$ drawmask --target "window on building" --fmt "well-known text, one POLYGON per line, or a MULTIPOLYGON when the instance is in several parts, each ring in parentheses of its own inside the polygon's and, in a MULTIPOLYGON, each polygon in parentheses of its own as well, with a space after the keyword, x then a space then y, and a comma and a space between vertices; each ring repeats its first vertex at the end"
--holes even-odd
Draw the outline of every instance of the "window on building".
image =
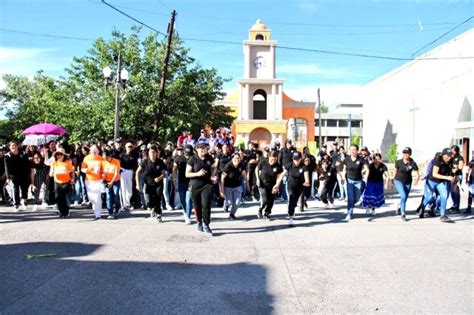
POLYGON ((352 120, 351 125, 351 127, 356 128, 360 128, 361 126, 361 121, 359 120, 352 120))
POLYGON ((335 119, 328 119, 327 122, 326 127, 337 127, 337 120, 335 119))
POLYGON ((255 92, 253 96, 253 119, 263 119, 261 120, 267 119, 267 95, 265 91, 261 89, 260 89, 256 91, 255 92))
POLYGON ((255 38, 255 40, 264 40, 264 36, 261 34, 257 34, 255 38))
POLYGON ((348 127, 348 121, 346 120, 339 120, 339 127, 348 127))

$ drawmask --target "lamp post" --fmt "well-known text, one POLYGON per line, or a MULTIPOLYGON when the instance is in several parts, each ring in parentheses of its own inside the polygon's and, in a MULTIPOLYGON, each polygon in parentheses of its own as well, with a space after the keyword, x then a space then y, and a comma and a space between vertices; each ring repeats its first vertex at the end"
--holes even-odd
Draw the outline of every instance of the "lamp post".
POLYGON ((128 79, 129 74, 127 70, 122 68, 122 63, 120 51, 117 56, 114 56, 114 59, 117 63, 117 67, 115 71, 107 65, 103 70, 103 75, 105 79, 105 85, 114 85, 116 90, 115 101, 114 131, 114 139, 118 139, 120 136, 120 114, 119 116, 120 108, 120 91, 126 87, 125 83, 128 79))

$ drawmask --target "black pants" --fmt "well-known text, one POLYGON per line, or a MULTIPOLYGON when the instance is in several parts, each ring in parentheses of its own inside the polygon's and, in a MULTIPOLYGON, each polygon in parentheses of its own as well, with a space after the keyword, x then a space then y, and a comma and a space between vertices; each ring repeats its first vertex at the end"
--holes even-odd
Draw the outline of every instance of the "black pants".
POLYGON ((259 187, 259 191, 261 199, 260 200, 261 204, 259 210, 259 212, 263 212, 267 215, 271 214, 271 210, 272 210, 274 204, 275 196, 272 192, 273 186, 262 186, 264 187, 259 187))
POLYGON ((148 208, 151 208, 154 214, 161 215, 162 211, 161 198, 162 200, 163 194, 163 188, 162 181, 160 185, 153 185, 146 184, 146 192, 149 196, 149 201, 148 208))
POLYGON ((49 180, 47 184, 47 189, 46 193, 48 197, 47 200, 48 200, 48 204, 51 205, 56 204, 55 195, 55 183, 53 178, 49 178, 49 180))
POLYGON ((70 199, 69 199, 71 192, 71 185, 69 184, 62 184, 55 182, 54 184, 55 198, 58 208, 59 211, 61 216, 66 216, 69 214, 70 204, 70 199))
POLYGON ((320 198, 323 203, 328 204, 328 200, 331 204, 332 203, 334 202, 333 193, 335 185, 337 181, 338 180, 331 177, 330 177, 325 184, 324 188, 322 190, 320 198))
POLYGON ((288 205, 288 212, 289 216, 293 216, 295 212, 295 209, 302 193, 303 191, 303 186, 296 186, 288 185, 289 202, 288 205))
POLYGON ((18 180, 14 179, 12 180, 13 188, 13 195, 15 207, 20 205, 20 191, 21 193, 21 198, 25 200, 26 201, 27 200, 28 190, 28 183, 26 179, 24 180, 18 180))
POLYGON ((208 184, 197 188, 192 186, 190 187, 191 191, 191 196, 193 204, 195 211, 196 218, 198 222, 202 222, 207 225, 211 224, 210 223, 211 217, 211 204, 212 192, 213 184, 208 184))
POLYGON ((249 167, 249 178, 248 183, 249 189, 248 196, 257 199, 259 198, 259 190, 257 186, 256 185, 256 179, 255 172, 256 166, 252 167, 249 167))

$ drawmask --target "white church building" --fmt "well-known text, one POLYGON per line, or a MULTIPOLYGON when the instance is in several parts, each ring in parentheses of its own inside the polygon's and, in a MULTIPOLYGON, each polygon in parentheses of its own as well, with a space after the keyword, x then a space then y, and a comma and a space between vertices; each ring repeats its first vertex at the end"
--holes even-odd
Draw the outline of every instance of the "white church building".
POLYGON ((465 158, 469 160, 474 156, 474 117, 472 108, 474 100, 474 28, 464 33, 428 52, 416 59, 390 72, 375 80, 364 87, 364 127, 363 132, 364 144, 372 150, 380 149, 385 157, 390 143, 397 143, 399 152, 407 145, 413 149, 413 156, 415 160, 421 162, 429 160, 437 152, 453 144, 459 145, 465 158))

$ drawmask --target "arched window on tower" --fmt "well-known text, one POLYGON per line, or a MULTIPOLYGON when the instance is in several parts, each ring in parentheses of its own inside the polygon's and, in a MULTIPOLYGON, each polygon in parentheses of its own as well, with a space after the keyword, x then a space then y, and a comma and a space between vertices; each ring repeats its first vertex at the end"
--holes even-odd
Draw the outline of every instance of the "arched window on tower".
POLYGON ((261 89, 258 89, 253 95, 253 119, 267 119, 267 95, 265 91, 261 89))
POLYGON ((255 36, 255 40, 264 40, 264 36, 262 34, 258 34, 255 36))

